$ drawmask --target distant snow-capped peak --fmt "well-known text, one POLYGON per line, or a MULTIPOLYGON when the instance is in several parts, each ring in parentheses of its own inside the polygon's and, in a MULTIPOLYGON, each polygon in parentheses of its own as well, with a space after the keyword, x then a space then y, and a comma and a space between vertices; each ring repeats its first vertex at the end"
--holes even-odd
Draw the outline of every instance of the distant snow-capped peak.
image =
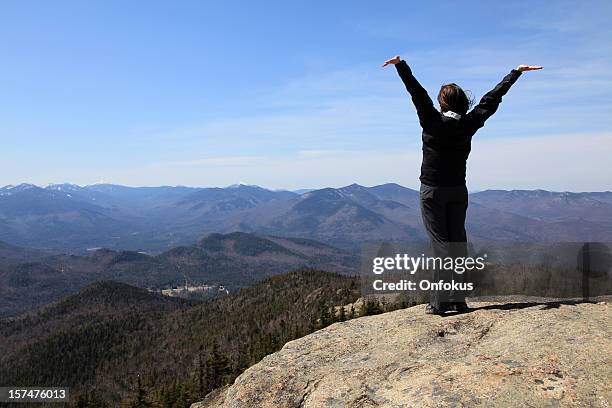
POLYGON ((45 189, 57 191, 76 191, 82 189, 82 187, 78 185, 69 183, 63 183, 59 184, 49 184, 44 187, 45 189))
POLYGON ((2 190, 13 190, 14 192, 19 191, 21 191, 34 188, 39 188, 39 187, 33 184, 25 183, 20 183, 22 184, 14 185, 8 185, 2 188, 2 190))
POLYGON ((225 188, 230 189, 232 189, 248 187, 255 188, 263 188, 261 187, 256 185, 248 184, 242 182, 238 182, 240 183, 230 185, 225 188))
POLYGON ((31 184, 26 183, 22 183, 18 185, 7 185, 1 188, 0 189, 0 195, 5 196, 9 196, 13 194, 21 192, 27 190, 36 188, 40 188, 38 186, 31 184))

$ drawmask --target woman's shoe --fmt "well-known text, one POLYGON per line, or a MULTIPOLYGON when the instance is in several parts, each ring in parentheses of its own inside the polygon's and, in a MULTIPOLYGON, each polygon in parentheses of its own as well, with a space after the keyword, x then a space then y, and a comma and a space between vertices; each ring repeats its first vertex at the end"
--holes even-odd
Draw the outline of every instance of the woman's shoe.
POLYGON ((469 308, 466 302, 465 301, 463 302, 453 302, 452 305, 453 310, 457 312, 461 313, 465 312, 469 310, 469 308))
POLYGON ((443 314, 446 311, 435 307, 430 304, 427 304, 425 310, 425 312, 426 314, 439 315, 443 314))

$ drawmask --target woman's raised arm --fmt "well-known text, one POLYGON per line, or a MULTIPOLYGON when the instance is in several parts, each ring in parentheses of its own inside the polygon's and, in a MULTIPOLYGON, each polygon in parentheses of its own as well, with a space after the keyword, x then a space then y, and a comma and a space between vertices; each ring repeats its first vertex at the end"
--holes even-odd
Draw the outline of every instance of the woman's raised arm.
POLYGON ((494 88, 483 96, 480 101, 467 115, 467 119, 472 122, 475 129, 481 128, 484 125, 486 120, 496 112, 499 106, 502 101, 502 97, 506 94, 519 77, 522 72, 542 69, 542 66, 519 65, 516 69, 511 70, 511 72, 504 77, 501 82, 497 84, 494 88))
POLYGON ((398 56, 395 57, 388 60, 381 66, 385 67, 388 65, 395 65, 398 73, 411 97, 414 104, 415 105, 421 126, 424 128, 440 117, 439 113, 434 106, 432 101, 427 92, 421 85, 413 75, 407 63, 398 56))

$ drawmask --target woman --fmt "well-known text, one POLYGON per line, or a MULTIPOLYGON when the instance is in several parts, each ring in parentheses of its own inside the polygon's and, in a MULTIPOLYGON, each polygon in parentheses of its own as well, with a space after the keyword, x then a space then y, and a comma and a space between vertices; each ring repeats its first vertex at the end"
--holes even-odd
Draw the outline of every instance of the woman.
MULTIPOLYGON (((438 94, 439 112, 434 106, 430 97, 413 75, 407 63, 397 56, 384 63, 383 67, 391 64, 395 66, 413 101, 422 128, 423 156, 420 179, 421 183, 420 194, 421 213, 426 230, 431 240, 435 256, 466 256, 466 241, 465 220, 468 203, 468 195, 465 178, 466 170, 466 162, 471 149, 471 139, 478 129, 484 126, 486 120, 495 113, 505 94, 523 72, 542 69, 541 66, 520 65, 503 78, 501 82, 488 92, 472 110, 468 112, 472 103, 463 90, 454 83, 443 85, 438 94)), ((426 309, 427 313, 440 314, 450 310, 463 311, 467 310, 464 293, 431 291, 430 302, 426 309)), ((439 281, 443 271, 434 271, 433 281, 439 281)), ((459 276, 455 275, 449 278, 457 280, 459 276)))

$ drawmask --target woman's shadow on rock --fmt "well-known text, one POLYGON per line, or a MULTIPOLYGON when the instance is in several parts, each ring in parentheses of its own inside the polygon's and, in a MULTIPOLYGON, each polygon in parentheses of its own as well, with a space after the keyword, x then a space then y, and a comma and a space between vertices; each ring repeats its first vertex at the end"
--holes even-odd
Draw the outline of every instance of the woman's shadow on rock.
POLYGON ((612 268, 612 253, 608 244, 593 242, 588 242, 581 245, 576 261, 576 271, 581 278, 581 286, 576 288, 572 298, 549 300, 551 301, 524 301, 500 303, 470 308, 460 312, 449 312, 443 316, 453 316, 461 314, 470 313, 479 310, 514 310, 530 308, 537 308, 537 310, 546 310, 559 308, 562 305, 575 305, 585 303, 596 303, 603 300, 610 301, 609 282, 610 272, 612 268), (596 293, 593 293, 592 287, 594 283, 593 279, 597 279, 599 283, 596 287, 596 293), (601 285, 602 280, 605 284, 601 285))

